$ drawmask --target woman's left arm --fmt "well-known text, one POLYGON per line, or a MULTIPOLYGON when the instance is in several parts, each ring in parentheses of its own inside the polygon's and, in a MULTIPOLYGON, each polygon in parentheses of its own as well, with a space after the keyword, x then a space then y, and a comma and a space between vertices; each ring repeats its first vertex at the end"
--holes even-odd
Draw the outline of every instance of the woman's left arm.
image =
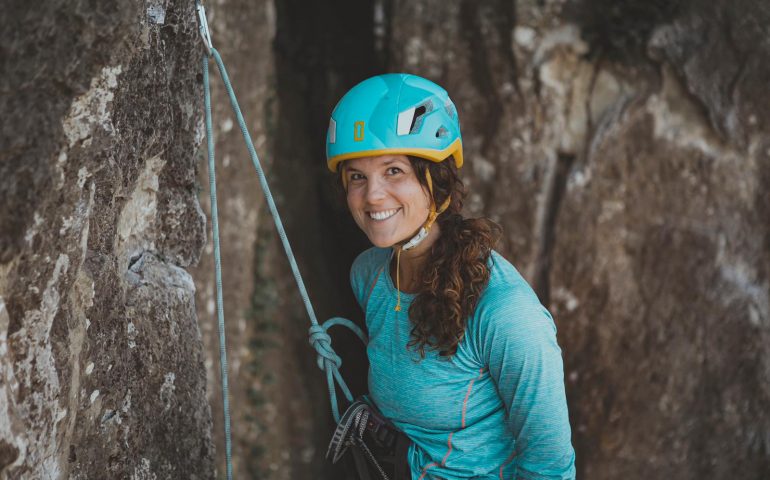
POLYGON ((484 305, 479 305, 480 346, 493 379, 505 406, 507 423, 515 438, 517 479, 575 479, 575 456, 571 441, 571 435, 566 400, 561 352, 556 340, 556 329, 552 317, 529 288, 499 288, 486 292, 484 305))

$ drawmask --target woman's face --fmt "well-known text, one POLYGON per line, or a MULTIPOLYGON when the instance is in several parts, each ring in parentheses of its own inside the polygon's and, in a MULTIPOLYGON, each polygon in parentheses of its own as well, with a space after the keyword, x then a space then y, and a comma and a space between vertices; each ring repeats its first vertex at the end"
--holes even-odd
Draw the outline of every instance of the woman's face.
POLYGON ((412 237, 426 221, 430 207, 430 197, 428 191, 419 182, 409 159, 403 155, 384 155, 380 156, 360 158, 346 161, 341 166, 347 182, 347 203, 354 220, 376 247, 388 247, 412 237))

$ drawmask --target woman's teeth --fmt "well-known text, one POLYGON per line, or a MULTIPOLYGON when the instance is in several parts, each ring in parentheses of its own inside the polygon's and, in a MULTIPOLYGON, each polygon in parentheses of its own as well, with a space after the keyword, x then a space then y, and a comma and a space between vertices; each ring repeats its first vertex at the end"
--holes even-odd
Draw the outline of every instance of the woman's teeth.
POLYGON ((393 210, 389 210, 377 212, 369 212, 370 219, 371 218, 375 220, 384 220, 389 218, 397 213, 399 209, 391 209, 393 210))

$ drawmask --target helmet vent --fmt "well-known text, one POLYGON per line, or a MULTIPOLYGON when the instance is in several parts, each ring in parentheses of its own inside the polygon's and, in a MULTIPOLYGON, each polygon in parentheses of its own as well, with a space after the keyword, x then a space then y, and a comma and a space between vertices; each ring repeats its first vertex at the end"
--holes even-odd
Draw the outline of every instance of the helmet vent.
POLYGON ((331 144, 335 144, 336 142, 336 123, 334 119, 330 117, 329 130, 328 128, 329 143, 331 144))
POLYGON ((454 106, 451 102, 449 102, 444 105, 446 111, 450 118, 454 119, 456 115, 456 110, 454 106))
POLYGON ((423 105, 419 105, 415 110, 414 115, 411 122, 409 133, 412 134, 421 126, 422 119, 426 112, 426 107, 423 105))
POLYGON ((417 133, 422 125, 425 115, 433 110, 433 102, 429 100, 415 108, 414 113, 410 127, 409 134, 417 133))
POLYGON ((402 135, 413 134, 419 131, 426 113, 427 114, 433 110, 433 102, 429 100, 417 106, 404 110, 399 114, 397 124, 397 134, 402 135))
POLYGON ((435 135, 437 139, 438 138, 439 138, 447 136, 449 133, 449 132, 445 127, 441 126, 437 131, 435 135))

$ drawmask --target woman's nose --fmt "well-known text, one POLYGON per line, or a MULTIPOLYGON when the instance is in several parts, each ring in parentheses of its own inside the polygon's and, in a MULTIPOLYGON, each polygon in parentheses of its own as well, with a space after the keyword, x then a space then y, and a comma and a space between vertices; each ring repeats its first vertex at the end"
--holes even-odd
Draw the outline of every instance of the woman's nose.
POLYGON ((384 198, 386 194, 384 189, 384 185, 379 180, 373 179, 368 181, 366 187, 366 200, 371 203, 376 202, 384 198))

